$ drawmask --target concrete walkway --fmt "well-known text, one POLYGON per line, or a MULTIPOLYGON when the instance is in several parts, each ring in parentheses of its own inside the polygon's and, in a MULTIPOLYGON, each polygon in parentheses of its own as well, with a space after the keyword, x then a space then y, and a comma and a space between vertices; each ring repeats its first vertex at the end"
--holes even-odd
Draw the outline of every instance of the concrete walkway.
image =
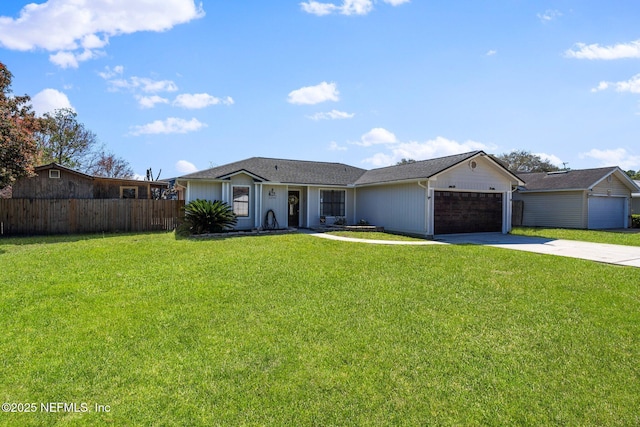
POLYGON ((636 267, 640 268, 640 247, 596 243, 577 241, 531 237, 497 233, 477 233, 473 234, 441 235, 436 236, 437 241, 450 244, 473 244, 545 254, 577 258, 619 265, 636 267))
POLYGON ((327 239, 370 244, 403 245, 473 244, 552 255, 569 257, 590 260, 599 262, 640 268, 640 247, 606 244, 577 241, 521 236, 497 233, 483 233, 439 235, 433 240, 405 241, 373 240, 344 237, 317 232, 310 231, 306 234, 327 239))
POLYGON ((331 240, 336 240, 368 244, 402 245, 438 245, 447 244, 447 243, 431 240, 402 241, 384 240, 362 239, 346 237, 328 234, 320 232, 308 231, 299 230, 310 235, 331 240))

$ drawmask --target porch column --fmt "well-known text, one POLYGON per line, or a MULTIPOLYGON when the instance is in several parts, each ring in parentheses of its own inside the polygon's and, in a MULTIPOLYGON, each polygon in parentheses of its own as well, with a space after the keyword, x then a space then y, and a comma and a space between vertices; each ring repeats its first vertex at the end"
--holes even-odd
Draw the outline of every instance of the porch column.
POLYGON ((427 181, 426 199, 427 197, 426 206, 426 213, 425 211, 426 219, 426 233, 429 237, 434 235, 434 190, 432 187, 432 183, 431 179, 427 181))
POLYGON ((503 210, 502 233, 506 234, 510 232, 512 227, 512 195, 511 191, 507 191, 503 193, 503 210))

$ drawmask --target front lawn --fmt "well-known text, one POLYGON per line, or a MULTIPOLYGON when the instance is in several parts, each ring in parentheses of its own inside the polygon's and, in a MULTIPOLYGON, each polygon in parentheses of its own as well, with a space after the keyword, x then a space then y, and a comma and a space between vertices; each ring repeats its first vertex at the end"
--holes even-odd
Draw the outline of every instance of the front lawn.
POLYGON ((640 269, 471 245, 388 246, 333 241, 300 234, 203 240, 177 239, 170 233, 0 240, 0 399, 5 403, 77 403, 78 411, 20 413, 0 412, 0 425, 476 425, 640 425, 640 309, 640 269), (96 412, 95 404, 108 406, 109 412, 96 412))
POLYGON ((515 227, 510 234, 557 239, 576 240, 589 242, 613 244, 632 246, 640 246, 640 234, 635 229, 631 229, 626 232, 604 231, 596 230, 563 229, 557 228, 520 227, 515 227))

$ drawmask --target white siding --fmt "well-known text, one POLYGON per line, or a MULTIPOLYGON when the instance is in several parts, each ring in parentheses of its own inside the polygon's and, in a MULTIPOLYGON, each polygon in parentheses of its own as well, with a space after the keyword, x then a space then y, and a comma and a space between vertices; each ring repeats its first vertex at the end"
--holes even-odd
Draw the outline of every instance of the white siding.
POLYGON ((308 227, 318 227, 320 224, 320 189, 317 187, 308 187, 307 215, 308 219, 308 227))
POLYGON ((417 183, 376 186, 357 188, 357 220, 363 219, 374 225, 381 226, 390 231, 426 235, 425 189, 420 187, 417 183))
POLYGON ((611 182, 606 179, 603 180, 595 186, 594 185, 592 193, 595 194, 630 197, 631 193, 629 189, 622 181, 612 174, 611 176, 611 182))
MULTIPOLYGON (((355 191, 353 188, 327 187, 308 187, 307 192, 308 201, 305 204, 304 215, 303 220, 308 227, 318 227, 320 224, 320 190, 345 190, 345 218, 349 224, 354 224, 356 215, 355 212, 356 208, 355 191)), ((334 220, 334 217, 327 217, 327 224, 332 224, 334 220)))
POLYGON ((438 175, 436 180, 431 180, 431 187, 435 189, 447 189, 451 186, 455 186, 456 190, 466 190, 484 192, 489 192, 493 191, 502 192, 511 191, 511 180, 506 173, 502 173, 495 164, 483 157, 477 157, 472 160, 477 164, 475 168, 470 167, 470 161, 466 161, 443 173, 438 175))
POLYGON ((267 183, 262 186, 262 206, 260 222, 263 226, 266 214, 269 210, 273 210, 277 221, 281 229, 287 227, 288 210, 288 191, 286 186, 271 185, 267 183))
POLYGON ((213 201, 222 199, 222 184, 219 182, 211 182, 193 181, 189 181, 188 186, 188 198, 186 201, 187 203, 193 200, 197 199, 201 199, 213 201))
POLYGON ((533 193, 524 193, 516 192, 512 195, 514 200, 523 200, 524 204, 523 209, 523 226, 540 227, 581 228, 586 228, 586 199, 583 191, 575 191, 573 192, 533 193))

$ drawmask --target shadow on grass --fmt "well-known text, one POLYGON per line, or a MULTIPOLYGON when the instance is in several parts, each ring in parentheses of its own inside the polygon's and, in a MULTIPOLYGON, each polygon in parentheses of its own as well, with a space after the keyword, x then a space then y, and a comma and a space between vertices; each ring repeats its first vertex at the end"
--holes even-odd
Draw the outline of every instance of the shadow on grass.
POLYGON ((283 229, 279 230, 257 231, 236 231, 232 230, 220 233, 200 234, 194 234, 194 235, 176 232, 175 235, 176 240, 204 241, 215 240, 224 240, 242 237, 264 237, 277 235, 296 234, 301 233, 296 229, 283 229))
POLYGON ((544 237, 515 235, 498 233, 472 233, 468 234, 460 234, 438 235, 435 236, 434 240, 456 245, 501 245, 505 244, 512 245, 537 244, 543 244, 552 242, 558 239, 544 237))
POLYGON ((172 233, 174 232, 160 231, 153 232, 113 232, 82 234, 68 234, 46 235, 22 236, 0 236, 0 254, 3 253, 1 246, 6 245, 28 245, 65 243, 99 239, 104 239, 128 236, 162 234, 172 233))

